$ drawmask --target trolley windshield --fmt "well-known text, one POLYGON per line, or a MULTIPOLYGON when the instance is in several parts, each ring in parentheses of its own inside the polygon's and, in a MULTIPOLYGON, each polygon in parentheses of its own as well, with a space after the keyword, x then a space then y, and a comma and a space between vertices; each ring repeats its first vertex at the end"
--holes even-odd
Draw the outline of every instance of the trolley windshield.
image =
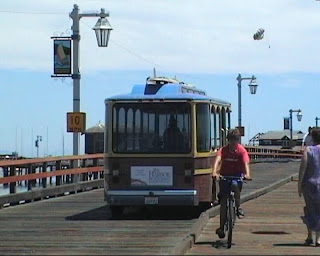
POLYGON ((191 149, 191 108, 189 103, 183 102, 180 103, 176 102, 172 103, 165 102, 161 103, 117 103, 113 105, 112 118, 112 148, 114 153, 189 153, 191 149))

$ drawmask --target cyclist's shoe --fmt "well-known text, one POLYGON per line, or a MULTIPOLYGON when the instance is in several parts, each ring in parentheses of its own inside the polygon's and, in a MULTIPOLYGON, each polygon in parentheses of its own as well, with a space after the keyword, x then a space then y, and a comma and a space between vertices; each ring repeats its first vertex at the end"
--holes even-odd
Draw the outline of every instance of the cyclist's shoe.
POLYGON ((237 214, 238 218, 242 219, 243 217, 244 219, 245 215, 241 207, 238 207, 237 212, 237 214))
POLYGON ((219 228, 216 230, 216 233, 220 239, 223 239, 225 237, 225 233, 224 233, 223 229, 219 228))
POLYGON ((313 243, 313 239, 311 238, 307 238, 305 241, 304 245, 312 245, 313 243))

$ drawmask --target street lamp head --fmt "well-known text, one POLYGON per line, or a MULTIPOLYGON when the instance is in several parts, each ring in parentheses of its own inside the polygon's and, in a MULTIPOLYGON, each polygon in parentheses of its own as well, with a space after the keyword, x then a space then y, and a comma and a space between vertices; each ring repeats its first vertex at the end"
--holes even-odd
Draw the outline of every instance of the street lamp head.
POLYGON ((298 111, 297 116, 298 121, 301 121, 302 119, 302 114, 303 113, 299 112, 298 111))
POLYGON ((252 94, 256 94, 257 89, 258 85, 255 77, 253 76, 248 86, 249 86, 250 90, 251 95, 252 94))
POLYGON ((108 45, 109 38, 112 28, 110 24, 107 19, 108 18, 103 17, 101 18, 99 18, 96 24, 93 28, 95 31, 96 36, 98 45, 100 47, 107 47, 108 45))

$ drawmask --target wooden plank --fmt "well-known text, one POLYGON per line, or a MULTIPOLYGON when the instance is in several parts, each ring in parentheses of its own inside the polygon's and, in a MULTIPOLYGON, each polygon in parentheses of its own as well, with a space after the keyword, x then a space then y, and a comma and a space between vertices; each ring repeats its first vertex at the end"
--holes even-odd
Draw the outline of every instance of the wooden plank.
POLYGON ((96 167, 89 167, 70 169, 58 170, 51 172, 35 173, 16 176, 12 176, 1 178, 0 179, 0 184, 15 182, 28 180, 32 180, 42 178, 54 177, 55 176, 71 174, 77 174, 91 172, 99 172, 104 170, 104 166, 98 166, 96 167))
POLYGON ((101 154, 89 154, 73 156, 74 155, 68 156, 51 157, 39 158, 30 159, 12 160, 6 160, 0 161, 0 167, 15 166, 33 164, 49 162, 64 161, 74 160, 91 159, 101 158, 102 159, 104 155, 104 154, 99 153, 101 154))

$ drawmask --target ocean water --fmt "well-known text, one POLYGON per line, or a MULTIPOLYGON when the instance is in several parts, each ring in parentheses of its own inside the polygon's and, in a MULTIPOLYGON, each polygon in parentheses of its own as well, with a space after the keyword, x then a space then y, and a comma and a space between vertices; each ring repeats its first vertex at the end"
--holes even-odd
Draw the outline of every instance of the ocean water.
MULTIPOLYGON (((28 191, 28 187, 26 182, 23 181, 19 183, 17 181, 16 186, 16 193, 22 192, 26 192, 28 191)), ((9 184, 0 184, 0 196, 6 195, 10 194, 10 188, 9 184)), ((50 178, 47 178, 47 187, 55 186, 56 181, 54 176, 53 178, 52 176, 52 184, 48 183, 50 182, 50 178)), ((41 188, 43 184, 39 184, 38 181, 34 186, 34 188, 41 188)), ((4 172, 2 168, 0 168, 0 178, 4 177, 4 172)))

